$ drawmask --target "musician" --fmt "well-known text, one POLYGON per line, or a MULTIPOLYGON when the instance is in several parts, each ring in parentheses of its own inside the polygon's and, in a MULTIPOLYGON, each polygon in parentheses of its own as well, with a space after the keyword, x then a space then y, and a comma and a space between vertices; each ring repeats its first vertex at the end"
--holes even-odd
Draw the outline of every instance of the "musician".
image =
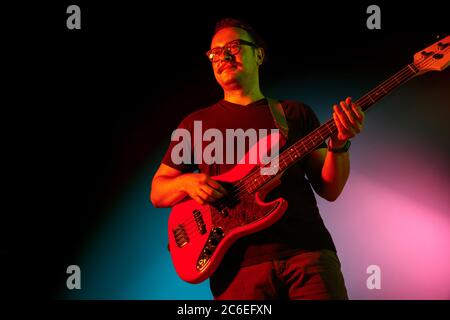
MULTIPOLYGON (((320 196, 330 201, 336 200, 342 191, 349 175, 349 140, 359 133, 363 127, 364 113, 349 97, 333 106, 333 118, 338 130, 329 140, 327 144, 323 143, 281 176, 281 185, 268 194, 267 201, 280 197, 286 198, 289 205, 281 219, 268 228, 239 239, 229 249, 215 273, 210 277, 210 288, 215 299, 348 299, 340 264, 333 241, 321 218, 312 189, 320 196)), ((226 129, 273 129, 277 127, 265 96, 260 90, 259 77, 259 67, 264 63, 265 43, 252 27, 243 21, 227 18, 217 23, 208 54, 216 80, 223 90, 224 98, 213 105, 188 115, 178 126, 193 133, 194 121, 201 121, 203 131, 212 128, 218 129, 225 135, 226 129)), ((150 198, 155 207, 170 207, 187 196, 201 204, 212 203, 227 195, 226 189, 211 177, 228 171, 235 165, 227 163, 201 164, 184 163, 176 164, 171 157, 171 152, 177 142, 172 141, 153 179, 150 198)), ((289 131, 287 144, 293 143, 320 125, 314 111, 306 104, 296 101, 281 100, 289 131)))

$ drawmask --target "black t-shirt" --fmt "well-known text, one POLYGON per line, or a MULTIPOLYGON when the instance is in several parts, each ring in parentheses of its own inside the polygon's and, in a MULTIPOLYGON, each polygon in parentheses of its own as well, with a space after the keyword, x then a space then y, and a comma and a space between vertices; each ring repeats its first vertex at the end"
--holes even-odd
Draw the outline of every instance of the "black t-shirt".
MULTIPOLYGON (((277 198, 281 196, 288 201, 288 208, 280 220, 268 228, 240 239, 230 248, 221 265, 229 263, 238 263, 243 266, 288 256, 303 250, 309 250, 328 249, 336 251, 333 241, 320 216, 315 197, 309 182, 305 177, 304 160, 300 161, 286 171, 281 178, 281 185, 268 194, 267 201, 277 198)), ((189 130, 191 137, 191 159, 193 163, 195 142, 202 141, 202 149, 212 142, 200 140, 194 140, 194 121, 201 121, 202 127, 202 134, 210 128, 219 129, 225 138, 226 129, 268 129, 277 129, 266 99, 262 99, 245 106, 236 104, 223 100, 209 107, 197 111, 189 115, 180 123, 179 128, 189 130)), ((289 127, 289 135, 286 146, 290 145, 316 128, 321 125, 311 108, 302 103, 294 101, 281 101, 289 127)), ((171 158, 172 149, 178 142, 172 141, 162 161, 166 165, 185 173, 198 170, 211 176, 222 174, 233 168, 233 164, 205 164, 175 164, 171 158)), ((323 148, 327 145, 323 144, 318 147, 323 148)))

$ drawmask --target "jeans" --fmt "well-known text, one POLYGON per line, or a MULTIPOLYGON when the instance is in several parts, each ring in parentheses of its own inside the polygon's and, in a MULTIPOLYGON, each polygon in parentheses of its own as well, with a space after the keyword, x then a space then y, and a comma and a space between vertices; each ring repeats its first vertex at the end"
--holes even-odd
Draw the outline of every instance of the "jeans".
POLYGON ((346 300, 348 298, 344 280, 341 270, 341 265, 336 253, 330 250, 317 250, 304 252, 285 258, 248 266, 232 271, 230 269, 220 268, 214 273, 210 280, 211 290, 215 300, 262 300, 289 299, 293 300, 306 299, 322 300, 335 299, 346 300))

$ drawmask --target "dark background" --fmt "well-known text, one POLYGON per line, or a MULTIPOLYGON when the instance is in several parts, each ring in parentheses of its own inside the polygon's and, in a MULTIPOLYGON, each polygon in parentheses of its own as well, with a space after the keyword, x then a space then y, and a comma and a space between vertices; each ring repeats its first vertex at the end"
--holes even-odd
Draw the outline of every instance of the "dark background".
POLYGON ((208 49, 215 22, 222 17, 228 16, 246 19, 265 38, 269 46, 268 59, 262 74, 262 87, 287 79, 292 75, 312 76, 317 70, 332 69, 346 77, 348 71, 366 66, 371 70, 374 79, 382 79, 405 65, 416 51, 434 42, 434 36, 448 30, 448 12, 437 2, 419 8, 410 2, 396 7, 380 2, 382 13, 382 30, 367 30, 365 10, 370 3, 353 4, 299 3, 292 4, 255 2, 244 5, 234 2, 211 4, 177 4, 117 2, 94 3, 85 1, 61 2, 53 4, 20 5, 4 13, 12 18, 7 27, 7 84, 4 88, 11 101, 4 110, 5 131, 8 164, 5 168, 5 176, 11 177, 6 200, 14 202, 4 214, 8 220, 4 225, 6 238, 3 245, 5 287, 10 296, 54 297, 61 282, 65 282, 65 269, 79 253, 80 248, 106 217, 114 200, 147 162, 152 153, 164 149, 167 143, 166 138, 183 117, 193 110, 206 106, 221 98, 221 91, 215 82, 209 62, 203 54, 208 49), (81 8, 81 30, 67 30, 66 25, 66 7, 77 3, 81 8))

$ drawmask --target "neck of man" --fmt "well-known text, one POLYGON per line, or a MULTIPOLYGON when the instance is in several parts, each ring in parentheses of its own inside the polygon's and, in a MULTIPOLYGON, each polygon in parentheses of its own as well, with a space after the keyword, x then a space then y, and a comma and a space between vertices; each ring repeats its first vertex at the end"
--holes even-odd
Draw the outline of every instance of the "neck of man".
POLYGON ((235 104, 244 105, 244 106, 256 101, 260 100, 264 98, 264 96, 261 91, 258 84, 246 88, 245 87, 237 86, 233 88, 228 88, 224 89, 224 100, 235 104))

